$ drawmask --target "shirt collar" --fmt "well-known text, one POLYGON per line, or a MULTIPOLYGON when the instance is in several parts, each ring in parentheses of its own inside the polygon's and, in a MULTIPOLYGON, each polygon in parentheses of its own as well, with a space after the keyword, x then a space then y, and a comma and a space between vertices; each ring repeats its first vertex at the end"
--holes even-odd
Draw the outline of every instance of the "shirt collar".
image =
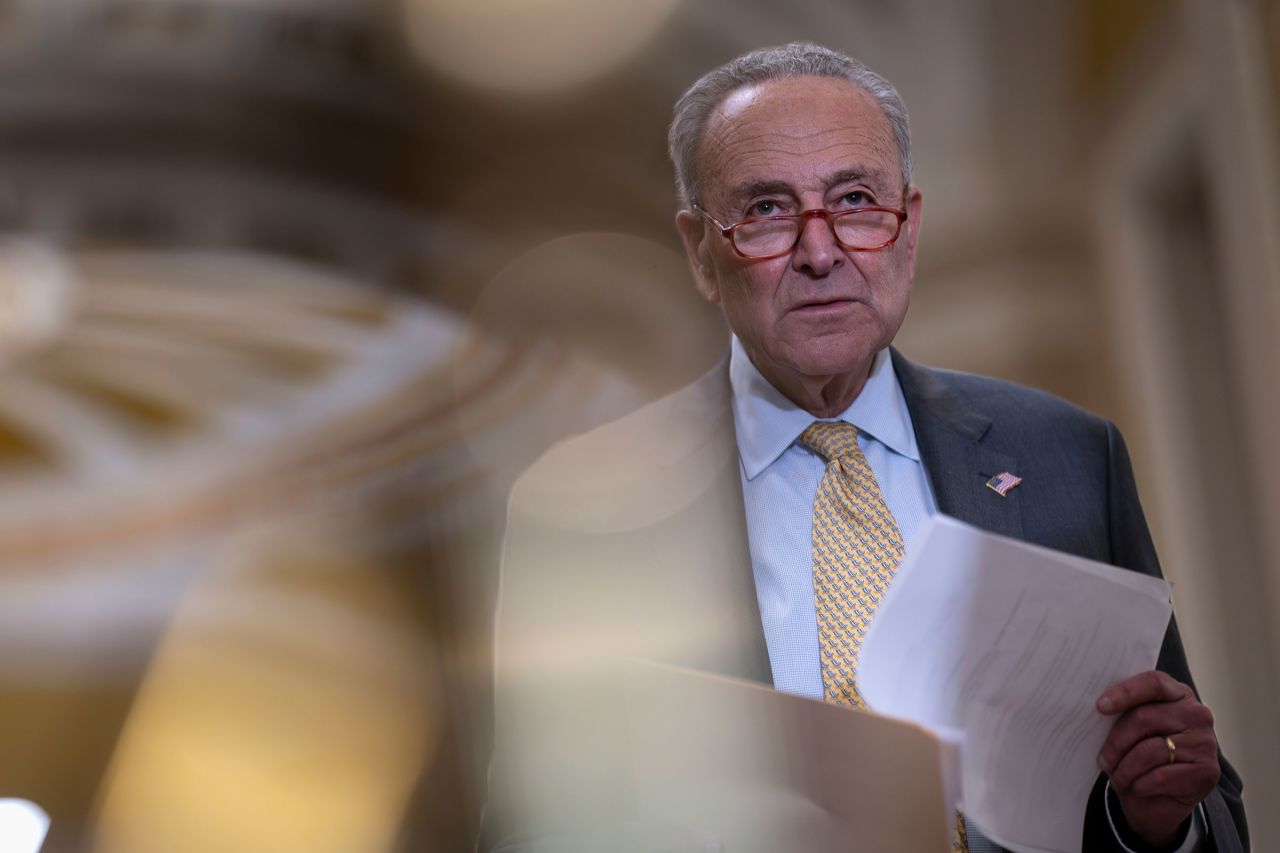
MULTIPOLYGON (((747 480, 752 480, 782 455, 814 420, 813 416, 794 404, 763 377, 747 355, 735 334, 731 344, 730 373, 737 444, 747 480)), ((836 419, 846 421, 900 455, 919 462, 919 455, 909 413, 887 348, 876 354, 867 381, 851 405, 836 419)))

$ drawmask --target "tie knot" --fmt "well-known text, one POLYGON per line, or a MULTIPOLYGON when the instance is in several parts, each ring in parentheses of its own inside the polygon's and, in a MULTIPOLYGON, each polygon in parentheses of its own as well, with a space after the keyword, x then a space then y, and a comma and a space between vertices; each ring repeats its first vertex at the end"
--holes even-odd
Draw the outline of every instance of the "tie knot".
POLYGON ((817 421, 808 426, 799 438, 801 442, 819 454, 827 461, 838 459, 857 452, 859 449, 857 443, 857 428, 843 421, 817 421))

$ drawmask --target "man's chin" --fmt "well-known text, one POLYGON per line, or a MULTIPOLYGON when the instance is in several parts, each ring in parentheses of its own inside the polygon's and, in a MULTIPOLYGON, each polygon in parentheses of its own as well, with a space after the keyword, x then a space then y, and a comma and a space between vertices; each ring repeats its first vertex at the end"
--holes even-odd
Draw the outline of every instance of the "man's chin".
POLYGON ((880 348, 864 346, 854 347, 821 348, 802 353, 793 362, 793 369, 799 374, 814 378, 854 375, 865 376, 869 371, 871 364, 880 348))

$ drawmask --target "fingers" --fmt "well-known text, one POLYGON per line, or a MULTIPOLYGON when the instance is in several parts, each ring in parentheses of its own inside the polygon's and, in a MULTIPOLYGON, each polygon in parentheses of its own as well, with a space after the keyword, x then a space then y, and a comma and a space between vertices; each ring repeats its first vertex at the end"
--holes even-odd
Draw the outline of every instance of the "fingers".
POLYGON ((1114 788, 1120 793, 1131 793, 1136 796, 1160 796, 1169 797, 1192 806, 1217 784, 1220 771, 1217 761, 1217 743, 1211 731, 1193 730, 1171 736, 1176 746, 1176 761, 1170 765, 1168 747, 1163 736, 1148 737, 1126 752, 1108 773, 1114 788))
POLYGON ((1132 677, 1113 686, 1103 693, 1096 704, 1099 712, 1105 715, 1119 714, 1138 706, 1154 702, 1172 702, 1194 695, 1190 688, 1167 674, 1156 670, 1151 670, 1132 677))
POLYGON ((1098 711, 1119 715, 1098 756, 1098 764, 1107 774, 1127 811, 1143 798, 1156 798, 1167 803, 1173 801, 1190 808, 1212 790, 1220 776, 1212 712, 1198 700, 1188 686, 1163 673, 1152 671, 1135 676, 1108 689, 1098 701, 1098 711), (1175 744, 1175 761, 1171 763, 1167 736, 1175 744))
POLYGON ((1211 792, 1221 777, 1211 711, 1196 698, 1191 688, 1162 672, 1147 671, 1110 687, 1097 701, 1097 710, 1117 717, 1098 757, 1098 764, 1107 774, 1131 828, 1147 841, 1163 844, 1203 798, 1211 792), (1170 751, 1166 736, 1174 741, 1174 761, 1170 763, 1170 751))
POLYGON ((1187 695, 1177 701, 1156 702, 1135 707, 1123 713, 1113 726, 1099 753, 1099 766, 1110 773, 1123 758, 1146 740, 1153 739, 1159 745, 1158 754, 1149 766, 1154 767, 1167 762, 1167 747, 1162 739, 1167 735, 1173 736, 1177 749, 1177 759, 1184 763, 1203 760, 1217 761, 1212 712, 1192 696, 1188 688, 1187 695), (1209 746, 1209 754, 1205 754, 1205 744, 1209 746))

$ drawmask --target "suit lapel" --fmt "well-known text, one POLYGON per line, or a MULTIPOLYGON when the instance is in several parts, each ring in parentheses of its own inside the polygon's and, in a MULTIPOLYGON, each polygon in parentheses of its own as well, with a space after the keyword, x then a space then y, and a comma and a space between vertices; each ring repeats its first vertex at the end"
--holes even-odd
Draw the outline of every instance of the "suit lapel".
POLYGON ((1021 539, 1022 529, 1019 494, 1015 489, 1003 498, 985 485, 997 473, 1017 470, 1016 459, 984 447, 983 440, 992 426, 990 418, 962 400, 943 382, 938 373, 911 363, 895 350, 891 350, 894 367, 912 420, 920 453, 940 512, 988 531, 1021 539))

